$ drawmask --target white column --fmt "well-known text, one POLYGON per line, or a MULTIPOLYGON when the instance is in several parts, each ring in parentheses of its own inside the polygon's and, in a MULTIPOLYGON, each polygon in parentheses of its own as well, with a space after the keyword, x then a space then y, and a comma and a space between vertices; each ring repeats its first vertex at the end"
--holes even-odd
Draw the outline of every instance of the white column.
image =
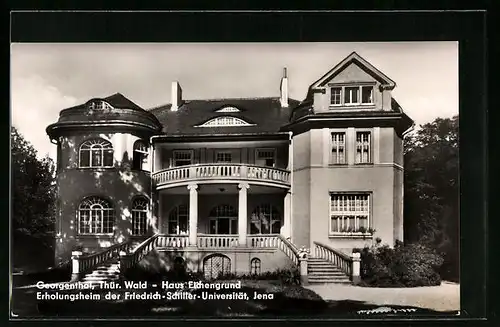
POLYGON ((198 194, 197 190, 198 186, 197 184, 188 184, 188 188, 190 192, 189 211, 189 246, 197 246, 197 241, 198 207, 198 194))
POLYGON ((288 191, 285 196, 284 199, 284 207, 283 214, 284 222, 282 231, 282 235, 286 238, 292 237, 291 236, 291 193, 292 192, 288 191))
POLYGON ((238 224, 239 246, 246 246, 247 240, 247 227, 248 223, 247 218, 248 217, 247 212, 247 191, 250 184, 242 183, 238 185, 239 191, 239 197, 238 220, 238 224))

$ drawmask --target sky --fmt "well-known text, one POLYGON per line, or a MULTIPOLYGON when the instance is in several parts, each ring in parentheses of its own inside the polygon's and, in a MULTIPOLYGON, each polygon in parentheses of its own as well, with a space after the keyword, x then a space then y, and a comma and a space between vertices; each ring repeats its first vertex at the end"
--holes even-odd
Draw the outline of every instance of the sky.
POLYGON ((12 123, 34 147, 40 157, 47 155, 56 159, 56 146, 51 144, 45 130, 48 125, 57 121, 61 109, 84 103, 91 98, 108 96, 119 92, 145 109, 170 103, 171 83, 178 80, 183 90, 183 98, 187 100, 196 99, 261 97, 278 97, 283 67, 287 67, 290 97, 297 100, 303 100, 310 85, 352 52, 355 51, 396 83, 392 95, 417 125, 433 121, 437 117, 445 118, 458 114, 458 42, 395 42, 387 43, 348 42, 344 43, 199 43, 195 44, 153 43, 68 43, 62 44, 40 43, 11 43, 11 115, 12 123))

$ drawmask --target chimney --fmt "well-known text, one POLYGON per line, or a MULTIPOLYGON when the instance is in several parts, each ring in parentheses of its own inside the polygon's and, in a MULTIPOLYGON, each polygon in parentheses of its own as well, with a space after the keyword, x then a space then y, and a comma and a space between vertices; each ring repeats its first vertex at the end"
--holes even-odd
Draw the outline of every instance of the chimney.
POLYGON ((175 82, 172 82, 171 97, 171 111, 177 111, 178 109, 182 104, 182 89, 177 81, 173 81, 175 82))
POLYGON ((280 90, 281 92, 280 102, 282 107, 288 107, 288 81, 287 74, 287 70, 286 66, 283 70, 283 76, 281 80, 280 90))

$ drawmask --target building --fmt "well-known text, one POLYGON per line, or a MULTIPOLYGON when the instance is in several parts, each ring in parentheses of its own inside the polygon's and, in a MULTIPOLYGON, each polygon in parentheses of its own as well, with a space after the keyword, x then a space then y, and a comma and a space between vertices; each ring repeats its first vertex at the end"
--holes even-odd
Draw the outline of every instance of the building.
POLYGON ((145 111, 120 93, 60 111, 59 121, 47 127, 47 133, 58 147, 57 178, 59 196, 55 258, 59 262, 69 259, 72 250, 79 247, 88 252, 103 250, 117 244, 152 244, 144 253, 156 248, 188 264, 190 269, 206 271, 216 266, 219 271, 244 273, 270 270, 299 262, 292 257, 301 248, 311 249, 310 257, 329 259, 325 252, 351 254, 353 248, 368 245, 377 237, 389 245, 403 238, 403 135, 413 124, 390 93, 397 84, 356 53, 352 53, 311 85, 304 101, 288 98, 288 76, 285 68, 280 87, 280 98, 262 98, 202 100, 185 100, 178 82, 172 83, 172 103, 145 111))

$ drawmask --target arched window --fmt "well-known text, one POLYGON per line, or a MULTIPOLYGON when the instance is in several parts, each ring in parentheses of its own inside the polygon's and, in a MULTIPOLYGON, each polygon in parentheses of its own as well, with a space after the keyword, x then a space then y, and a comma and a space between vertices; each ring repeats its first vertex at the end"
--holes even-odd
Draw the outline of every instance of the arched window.
POLYGON ((252 258, 250 264, 250 273, 253 275, 259 275, 261 272, 261 260, 258 258, 252 258))
POLYGON ((88 140, 81 144, 79 151, 79 167, 113 167, 113 149, 112 144, 108 141, 98 138, 100 139, 94 139, 88 140))
POLYGON ((145 197, 141 197, 133 200, 132 213, 132 235, 142 235, 146 234, 147 228, 147 216, 149 205, 148 201, 145 197))
POLYGON ((175 235, 180 234, 184 234, 184 235, 188 234, 189 207, 184 204, 182 204, 172 209, 169 215, 167 227, 167 234, 171 234, 175 235))
POLYGON ((279 212, 276 207, 270 204, 264 204, 256 207, 252 213, 251 218, 251 227, 250 234, 279 234, 280 232, 282 218, 279 212))
POLYGON ((78 210, 78 230, 79 234, 108 234, 113 233, 114 223, 114 209, 109 201, 96 196, 92 196, 84 199, 81 203, 78 210))
POLYGON ((233 207, 229 205, 223 204, 215 207, 210 211, 209 216, 209 230, 210 234, 237 234, 237 227, 238 213, 233 207))
POLYGON ((149 153, 149 150, 146 144, 146 143, 141 140, 139 140, 134 143, 133 158, 133 163, 132 168, 136 170, 144 170, 147 166, 147 161, 149 153))
POLYGON ((253 124, 251 124, 239 118, 230 116, 221 116, 212 119, 198 126, 199 127, 226 127, 253 126, 253 124))

